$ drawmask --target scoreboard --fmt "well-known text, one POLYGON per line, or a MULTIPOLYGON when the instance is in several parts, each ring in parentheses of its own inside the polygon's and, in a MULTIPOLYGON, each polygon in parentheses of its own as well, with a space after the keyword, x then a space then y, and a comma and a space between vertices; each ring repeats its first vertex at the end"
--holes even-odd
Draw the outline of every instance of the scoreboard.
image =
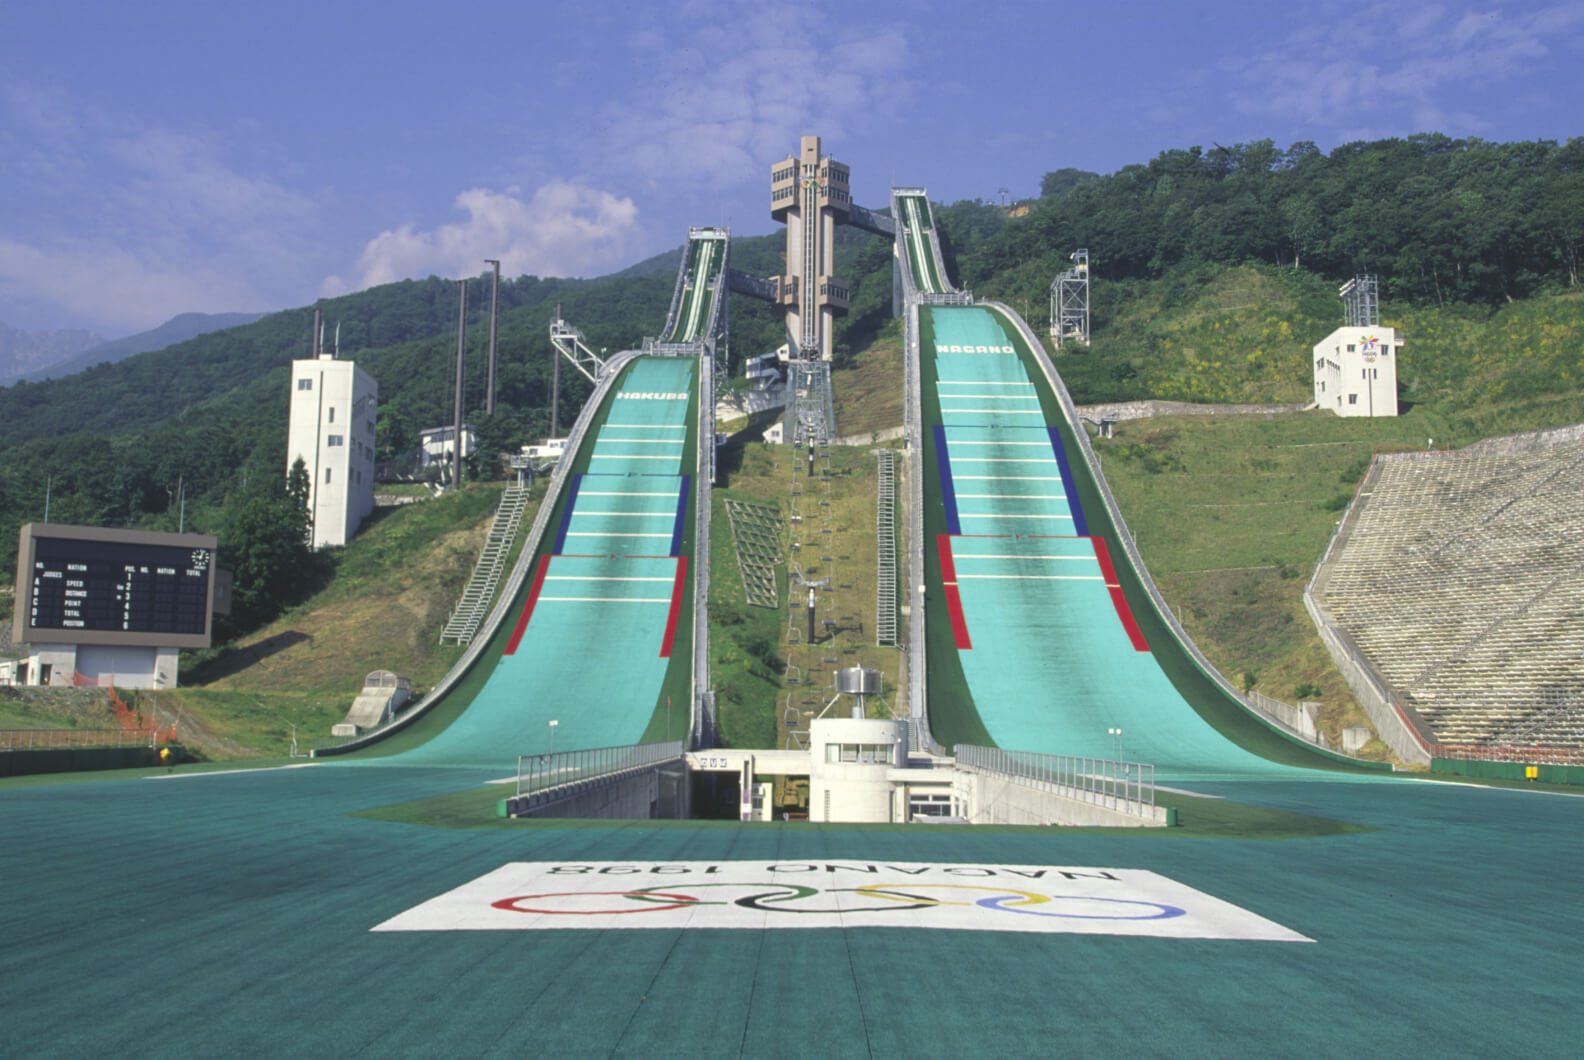
POLYGON ((209 645, 213 605, 216 538, 208 535, 174 534, 41 524, 24 525, 19 543, 13 638, 16 642, 149 645, 176 647, 204 647, 209 645))

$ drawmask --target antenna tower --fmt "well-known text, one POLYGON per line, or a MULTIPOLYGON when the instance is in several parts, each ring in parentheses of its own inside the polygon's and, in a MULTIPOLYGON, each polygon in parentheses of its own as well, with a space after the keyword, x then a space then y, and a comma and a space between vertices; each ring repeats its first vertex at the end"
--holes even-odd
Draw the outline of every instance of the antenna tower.
POLYGON ((1378 295, 1378 280, 1374 274, 1359 274, 1338 288, 1344 307, 1344 325, 1354 327, 1376 327, 1380 326, 1378 295))

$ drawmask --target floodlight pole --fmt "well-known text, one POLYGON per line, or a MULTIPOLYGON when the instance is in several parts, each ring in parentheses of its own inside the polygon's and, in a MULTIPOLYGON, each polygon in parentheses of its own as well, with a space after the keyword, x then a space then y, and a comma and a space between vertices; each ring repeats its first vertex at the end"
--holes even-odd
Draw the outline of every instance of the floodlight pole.
POLYGON ((553 755, 553 743, 555 730, 558 725, 558 720, 552 719, 547 722, 547 732, 548 736, 547 751, 547 757, 553 755))
POLYGON ((493 266, 491 295, 486 398, 486 415, 493 415, 496 369, 497 325, 498 309, 498 293, 500 278, 500 261, 496 259, 485 259, 486 263, 493 266))
POLYGON ((453 459, 452 489, 460 489, 462 478, 463 420, 463 409, 465 341, 465 323, 467 296, 467 279, 454 281, 459 291, 458 335, 455 376, 453 459))
MULTIPOLYGON (((559 437, 558 424, 559 384, 559 369, 560 357, 553 346, 551 353, 553 365, 553 373, 551 407, 551 415, 552 419, 550 435, 551 439, 559 437)), ((555 310, 557 322, 561 320, 561 305, 557 302, 555 310)))

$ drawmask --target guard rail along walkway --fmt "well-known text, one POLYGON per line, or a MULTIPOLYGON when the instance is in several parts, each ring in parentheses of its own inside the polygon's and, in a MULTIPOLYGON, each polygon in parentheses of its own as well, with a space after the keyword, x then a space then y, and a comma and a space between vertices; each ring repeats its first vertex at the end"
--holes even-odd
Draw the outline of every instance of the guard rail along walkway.
POLYGON ((1150 764, 1026 752, 959 744, 955 749, 956 769, 1009 781, 1021 787, 1094 806, 1138 821, 1143 826, 1165 827, 1175 822, 1170 808, 1155 805, 1154 765, 1150 764))
POLYGON ((683 740, 658 743, 589 749, 519 756, 515 796, 507 800, 509 815, 515 817, 541 810, 551 805, 673 762, 685 763, 685 746, 683 740))
POLYGON ((528 488, 514 485, 505 489, 479 558, 457 606, 451 614, 440 635, 440 641, 466 645, 471 642, 487 612, 515 540, 528 499, 528 488))

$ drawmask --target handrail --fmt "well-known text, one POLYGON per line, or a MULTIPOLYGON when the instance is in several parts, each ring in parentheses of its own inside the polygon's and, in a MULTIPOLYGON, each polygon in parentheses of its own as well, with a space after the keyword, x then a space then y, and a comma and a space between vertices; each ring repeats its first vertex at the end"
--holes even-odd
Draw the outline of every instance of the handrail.
POLYGON ((909 297, 905 311, 904 348, 907 394, 905 405, 908 419, 909 535, 909 583, 906 596, 910 601, 908 625, 909 709, 919 749, 940 754, 941 748, 934 738, 928 721, 926 663, 926 602, 924 596, 924 529, 921 376, 917 301, 909 297))
POLYGON ((44 729, 0 731, 0 752, 12 751, 93 748, 153 747, 157 742, 158 731, 154 729, 131 730, 127 729, 44 729))
POLYGON ((1489 746, 1431 742, 1427 746, 1432 757, 1460 761, 1483 761, 1522 764, 1542 764, 1584 766, 1584 748, 1574 747, 1569 748, 1535 745, 1525 747, 1505 746, 1489 746))
POLYGON ((714 471, 714 363, 711 357, 701 355, 698 359, 699 417, 695 474, 694 591, 694 659, 690 703, 690 733, 692 742, 714 741, 714 720, 706 697, 710 686, 708 599, 710 584, 710 545, 712 494, 714 471))
POLYGON ((960 768, 990 773, 1056 790, 1060 794, 1121 812, 1154 817, 1155 787, 1153 764, 1019 751, 961 744, 956 747, 955 763, 960 768))
POLYGON ((684 741, 669 741, 660 743, 628 745, 518 756, 516 794, 518 798, 539 799, 555 789, 683 758, 685 754, 684 741))

